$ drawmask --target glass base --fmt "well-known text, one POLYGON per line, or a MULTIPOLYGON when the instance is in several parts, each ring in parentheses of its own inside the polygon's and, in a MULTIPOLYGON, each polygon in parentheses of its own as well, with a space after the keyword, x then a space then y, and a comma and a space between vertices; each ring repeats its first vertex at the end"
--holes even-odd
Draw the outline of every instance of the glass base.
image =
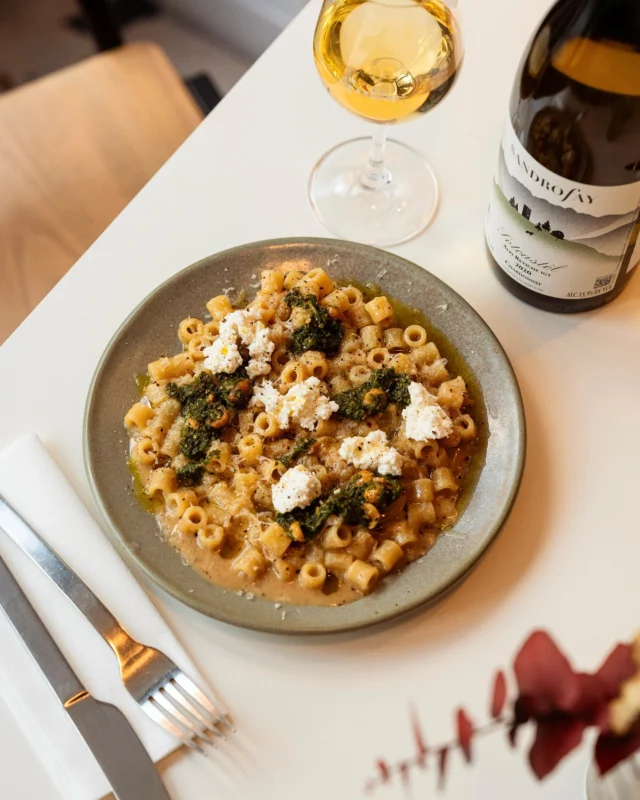
POLYGON ((592 760, 587 774, 586 789, 587 800, 638 800, 640 796, 640 756, 636 755, 624 761, 604 776, 600 777, 597 766, 592 760))
POLYGON ((424 230, 432 219, 437 209, 439 194, 436 177, 428 162, 415 150, 394 140, 387 141, 384 153, 385 178, 376 189, 363 186, 362 177, 370 155, 371 139, 359 138, 338 145, 325 154, 313 169, 309 185, 309 196, 314 209, 325 227, 337 237, 378 246, 389 246, 409 240, 424 230))

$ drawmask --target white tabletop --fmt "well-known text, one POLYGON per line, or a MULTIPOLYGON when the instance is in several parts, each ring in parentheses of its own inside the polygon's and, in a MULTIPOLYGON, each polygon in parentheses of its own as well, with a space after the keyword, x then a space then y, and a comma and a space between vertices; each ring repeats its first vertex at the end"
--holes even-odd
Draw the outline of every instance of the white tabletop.
MULTIPOLYGON (((415 704, 431 742, 449 737, 456 705, 464 704, 478 722, 486 719, 488 691, 495 667, 509 665, 522 639, 536 626, 550 629, 580 666, 592 669, 615 641, 628 639, 637 625, 637 569, 640 562, 635 471, 640 436, 634 413, 640 394, 638 280, 613 304, 595 313, 575 316, 550 315, 521 304, 500 287, 490 271, 484 249, 483 221, 512 79, 526 40, 549 0, 513 4, 513 0, 487 0, 465 4, 466 63, 454 92, 432 115, 397 129, 397 136, 429 156, 441 181, 443 205, 428 232, 396 250, 448 282, 480 312, 502 341, 520 380, 526 407, 530 443, 523 486, 513 512, 498 542, 465 584, 434 609, 381 629, 339 637, 294 639, 252 633, 209 620, 152 589, 159 606, 234 713, 239 729, 233 749, 205 761, 198 756, 182 755, 164 772, 175 800, 358 798, 378 756, 393 758, 408 754, 411 744, 408 707, 415 704)), ((93 369, 110 336, 130 310, 162 280, 203 256, 244 242, 274 237, 327 235, 311 211, 304 192, 314 160, 333 144, 370 129, 334 104, 319 84, 311 54, 311 36, 319 4, 314 0, 0 350, 0 447, 27 430, 38 432, 87 502, 92 504, 83 468, 81 438, 83 406, 93 369)), ((524 751, 513 753, 500 735, 479 740, 477 762, 470 770, 454 754, 447 798, 583 798, 587 753, 579 752, 539 787, 529 775, 524 751)), ((6 709, 0 708, 0 797, 58 799, 29 744, 18 732, 6 709)), ((374 794, 382 800, 404 796, 398 784, 374 794)), ((433 784, 433 771, 416 782, 422 797, 433 784)))

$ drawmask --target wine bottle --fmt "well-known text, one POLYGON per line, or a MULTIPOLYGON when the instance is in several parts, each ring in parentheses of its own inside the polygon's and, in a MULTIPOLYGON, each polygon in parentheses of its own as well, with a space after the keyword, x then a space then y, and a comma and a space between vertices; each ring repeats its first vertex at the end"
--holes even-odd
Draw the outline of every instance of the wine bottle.
POLYGON ((492 265, 500 281, 518 298, 549 311, 568 312, 589 310, 612 301, 623 290, 640 261, 640 0, 559 0, 542 22, 530 42, 517 72, 486 223, 486 237, 492 265))

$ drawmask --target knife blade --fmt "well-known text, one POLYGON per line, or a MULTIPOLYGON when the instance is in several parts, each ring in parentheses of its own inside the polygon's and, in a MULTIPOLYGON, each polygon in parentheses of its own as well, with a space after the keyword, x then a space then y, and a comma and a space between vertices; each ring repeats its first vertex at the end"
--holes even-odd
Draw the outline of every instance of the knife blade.
POLYGON ((0 556, 0 605, 16 631, 27 647, 106 776, 117 800, 170 800, 156 768, 124 714, 113 705, 96 700, 84 687, 19 585, 4 560, 0 556))

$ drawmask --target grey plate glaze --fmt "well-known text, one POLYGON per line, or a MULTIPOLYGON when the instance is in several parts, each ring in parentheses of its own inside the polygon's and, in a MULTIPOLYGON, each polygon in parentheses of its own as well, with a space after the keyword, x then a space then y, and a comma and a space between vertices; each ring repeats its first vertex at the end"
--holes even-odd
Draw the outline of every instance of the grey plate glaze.
POLYGON ((393 254, 363 245, 327 239, 259 241, 214 255, 183 270, 156 289, 136 308, 116 333, 100 361, 90 389, 84 421, 84 447, 86 467, 95 496, 116 537, 117 544, 166 591, 193 608, 219 620, 252 629, 283 633, 314 633, 350 630, 387 620, 436 600, 463 578, 479 560, 504 524, 519 488, 525 458, 525 423, 521 398, 516 379, 502 347, 477 313, 455 292, 425 270, 393 254), (340 607, 288 606, 276 610, 273 602, 257 597, 251 601, 207 582, 182 562, 177 552, 161 540, 154 518, 140 507, 130 491, 131 479, 127 466, 128 440, 123 427, 124 413, 137 398, 134 374, 145 372, 147 363, 163 355, 178 352, 177 326, 183 318, 202 315, 206 300, 228 287, 248 288, 262 269, 285 265, 289 268, 326 268, 334 278, 379 283, 384 291, 423 311, 431 321, 430 335, 469 382, 477 402, 474 414, 479 425, 481 446, 468 477, 462 499, 463 510, 455 526, 441 536, 429 554, 386 580, 370 596, 340 607))

